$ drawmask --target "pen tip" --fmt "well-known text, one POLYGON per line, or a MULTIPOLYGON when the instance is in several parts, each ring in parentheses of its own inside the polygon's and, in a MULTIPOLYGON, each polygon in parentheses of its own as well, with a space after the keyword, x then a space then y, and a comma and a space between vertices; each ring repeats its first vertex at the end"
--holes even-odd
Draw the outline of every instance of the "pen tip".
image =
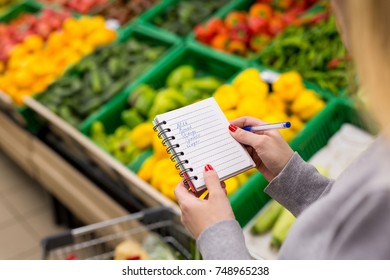
POLYGON ((285 125, 286 128, 290 128, 291 127, 291 123, 290 122, 286 122, 285 125))

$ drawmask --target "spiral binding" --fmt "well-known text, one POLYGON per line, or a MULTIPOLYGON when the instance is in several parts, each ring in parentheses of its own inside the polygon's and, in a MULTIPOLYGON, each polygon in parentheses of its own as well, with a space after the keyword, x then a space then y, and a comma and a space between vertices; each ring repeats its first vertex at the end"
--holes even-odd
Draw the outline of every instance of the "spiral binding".
POLYGON ((180 169, 180 165, 184 166, 182 165, 187 164, 190 162, 187 160, 183 160, 178 162, 177 163, 175 166, 175 168, 179 170, 180 169))
POLYGON ((162 143, 165 147, 167 142, 167 141, 174 140, 175 140, 175 136, 170 136, 168 137, 164 139, 163 139, 162 143))
MULTIPOLYGON (((181 146, 178 144, 169 144, 171 140, 175 140, 175 136, 171 136, 167 135, 167 132, 171 132, 171 128, 165 128, 162 126, 168 123, 166 121, 162 121, 154 126, 153 129, 156 133, 158 130, 158 136, 160 139, 165 138, 161 141, 164 146, 168 146, 166 150, 171 155, 170 160, 176 162, 175 169, 180 170, 179 174, 182 178, 186 174, 193 171, 193 168, 189 167, 184 168, 184 164, 188 164, 189 162, 188 160, 179 158, 182 156, 184 156, 184 152, 180 151, 175 151, 175 148, 179 148, 181 146)), ((188 186, 189 185, 187 181, 190 180, 196 180, 199 178, 196 176, 186 176, 188 177, 183 180, 184 184, 188 186)))

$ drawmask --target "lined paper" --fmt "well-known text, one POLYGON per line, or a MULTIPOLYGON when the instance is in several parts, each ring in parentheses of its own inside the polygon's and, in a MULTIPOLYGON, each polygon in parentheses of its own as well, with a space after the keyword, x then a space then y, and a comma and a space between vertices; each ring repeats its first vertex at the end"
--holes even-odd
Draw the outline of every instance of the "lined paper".
POLYGON ((255 166, 255 164, 247 152, 230 134, 228 130, 229 123, 214 98, 210 98, 185 107, 156 116, 154 123, 167 122, 160 128, 165 130, 165 137, 175 136, 173 140, 168 141, 170 146, 180 145, 173 150, 178 154, 184 153, 184 155, 179 156, 177 162, 186 160, 189 162, 182 165, 182 169, 186 169, 188 175, 192 178, 192 183, 197 190, 202 190, 205 186, 203 177, 204 165, 211 164, 218 174, 221 180, 224 180, 251 168, 255 166))

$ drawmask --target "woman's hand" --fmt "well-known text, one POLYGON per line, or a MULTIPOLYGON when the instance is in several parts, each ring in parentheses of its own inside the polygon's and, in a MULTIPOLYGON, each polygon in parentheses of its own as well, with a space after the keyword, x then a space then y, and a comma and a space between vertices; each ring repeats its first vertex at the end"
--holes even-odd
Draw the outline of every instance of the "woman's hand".
POLYGON ((231 125, 229 127, 231 134, 237 141, 245 145, 249 153, 255 162, 257 168, 269 182, 278 175, 293 155, 293 151, 277 130, 272 130, 257 132, 249 132, 240 128, 247 126, 254 126, 266 124, 265 122, 251 117, 243 117, 231 121, 231 125))
POLYGON ((217 174, 213 169, 211 165, 205 165, 204 179, 208 192, 207 198, 203 200, 198 198, 192 191, 189 191, 187 186, 181 181, 175 189, 175 194, 179 205, 181 209, 181 220, 183 224, 195 238, 198 238, 201 233, 208 227, 218 222, 225 220, 230 220, 235 219, 233 212, 226 194, 225 183, 221 183, 217 174))

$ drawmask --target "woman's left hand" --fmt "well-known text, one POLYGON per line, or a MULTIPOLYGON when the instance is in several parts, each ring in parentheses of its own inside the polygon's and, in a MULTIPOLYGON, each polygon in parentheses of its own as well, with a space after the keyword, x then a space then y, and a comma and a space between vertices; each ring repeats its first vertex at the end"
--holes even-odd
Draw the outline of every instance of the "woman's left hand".
POLYGON ((175 194, 181 210, 181 220, 183 224, 195 238, 198 238, 201 233, 208 227, 218 222, 225 220, 234 220, 235 218, 230 204, 226 194, 226 190, 223 183, 220 182, 217 174, 210 165, 205 165, 204 178, 207 189, 209 193, 206 199, 200 199, 191 190, 190 192, 182 180, 175 189, 175 194))

